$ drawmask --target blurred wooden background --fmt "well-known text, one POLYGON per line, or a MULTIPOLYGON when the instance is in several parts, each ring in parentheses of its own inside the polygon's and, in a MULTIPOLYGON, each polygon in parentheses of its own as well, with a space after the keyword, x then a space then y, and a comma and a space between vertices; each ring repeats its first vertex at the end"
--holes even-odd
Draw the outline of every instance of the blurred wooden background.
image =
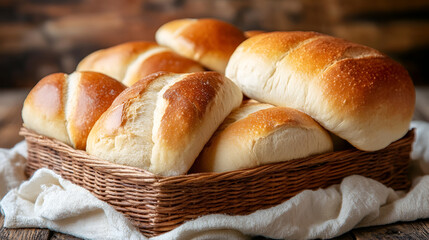
POLYGON ((406 66, 413 78, 416 85, 429 84, 428 63, 427 56, 429 52, 429 0, 423 0, 285 0, 121 0, 0 0, 0 69, 2 73, 0 88, 32 87, 37 81, 46 75, 55 72, 72 72, 83 57, 95 50, 131 40, 153 40, 155 32, 160 25, 173 19, 189 17, 194 18, 213 17, 230 22, 244 30, 258 29, 267 30, 310 30, 322 32, 341 37, 373 47, 389 55, 406 66))

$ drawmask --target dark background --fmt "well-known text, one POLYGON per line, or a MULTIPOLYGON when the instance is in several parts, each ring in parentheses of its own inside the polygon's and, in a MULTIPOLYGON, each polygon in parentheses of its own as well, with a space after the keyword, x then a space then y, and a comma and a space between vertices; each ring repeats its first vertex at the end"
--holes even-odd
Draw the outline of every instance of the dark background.
POLYGON ((77 64, 83 57, 96 50, 131 40, 154 40, 154 32, 164 23, 174 19, 188 17, 193 18, 212 17, 227 21, 234 24, 243 30, 306 30, 319 31, 373 47, 385 53, 405 65, 416 85, 429 85, 428 67, 429 43, 429 0, 372 0, 368 1, 352 0, 218 0, 108 0, 101 1, 89 0, 0 0, 0 69, 2 73, 0 88, 30 88, 43 77, 54 72, 73 72, 77 64))

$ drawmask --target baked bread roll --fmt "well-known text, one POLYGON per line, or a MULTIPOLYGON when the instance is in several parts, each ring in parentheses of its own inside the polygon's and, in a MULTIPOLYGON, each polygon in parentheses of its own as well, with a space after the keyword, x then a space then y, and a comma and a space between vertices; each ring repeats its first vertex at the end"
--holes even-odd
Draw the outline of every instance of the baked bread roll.
POLYGON ((213 19, 182 19, 169 22, 160 27, 156 33, 156 41, 161 45, 167 46, 181 55, 194 60, 200 63, 210 69, 218 72, 224 74, 227 63, 231 55, 239 44, 246 39, 243 32, 231 24, 221 21, 213 19))
POLYGON ((242 93, 236 85, 219 73, 213 72, 202 72, 186 74, 177 74, 161 72, 149 76, 133 85, 120 94, 109 109, 102 115, 93 128, 89 135, 87 143, 87 152, 102 159, 116 163, 145 169, 157 175, 170 176, 183 174, 187 172, 206 143, 231 110, 239 106, 242 100, 242 93))
POLYGON ((85 150, 86 142, 89 132, 96 121, 107 108, 108 108, 119 93, 123 91, 126 87, 118 81, 103 74, 94 72, 75 72, 69 75, 62 73, 57 73, 49 75, 39 81, 29 93, 24 102, 22 111, 22 115, 24 126, 42 135, 57 139, 77 149, 85 150))
POLYGON ((225 120, 205 147, 192 168, 191 172, 221 172, 249 168, 271 163, 306 157, 312 155, 332 151, 333 145, 329 133, 325 130, 309 116, 297 110, 284 107, 276 107, 272 105, 259 103, 253 100, 249 100, 244 102, 241 107, 233 111, 225 120))
POLYGON ((313 32, 271 32, 257 35, 243 42, 236 50, 230 60, 226 70, 226 76, 235 82, 249 98, 279 106, 291 107, 305 112, 318 122, 326 129, 346 140, 358 149, 369 151, 379 150, 405 135, 408 130, 413 113, 415 101, 415 92, 412 81, 408 73, 401 65, 374 49, 337 38, 313 32))
POLYGON ((117 79, 127 86, 130 86, 139 80, 150 74, 162 71, 181 73, 204 71, 203 67, 195 61, 182 57, 165 47, 162 47, 153 42, 139 41, 141 42, 131 42, 125 43, 105 49, 99 50, 89 55, 82 60, 77 67, 77 71, 93 71, 100 72, 117 79))

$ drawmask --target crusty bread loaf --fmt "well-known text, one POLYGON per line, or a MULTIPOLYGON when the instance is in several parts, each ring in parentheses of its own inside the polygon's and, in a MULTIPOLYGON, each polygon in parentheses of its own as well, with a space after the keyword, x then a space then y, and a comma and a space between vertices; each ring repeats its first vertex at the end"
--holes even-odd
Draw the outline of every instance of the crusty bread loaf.
POLYGON ((22 113, 23 122, 26 127, 35 131, 40 134, 57 139, 78 149, 84 150, 86 146, 86 141, 90 130, 96 121, 101 115, 111 104, 116 97, 121 92, 126 88, 123 84, 103 74, 94 72, 75 72, 69 75, 62 73, 51 74, 40 80, 30 92, 24 102, 22 113))
POLYGON ((412 81, 406 70, 399 64, 376 50, 341 39, 313 32, 271 32, 257 35, 243 42, 236 50, 230 60, 226 70, 226 76, 232 80, 242 89, 243 93, 251 98, 276 105, 291 107, 305 112, 317 121, 326 129, 349 142, 358 149, 369 151, 381 149, 405 135, 408 130, 413 113, 415 101, 415 92, 412 81))
POLYGON ((89 135, 87 143, 87 152, 102 159, 116 163, 145 169, 155 174, 167 176, 185 174, 189 169, 207 141, 231 110, 239 106, 242 100, 242 93, 236 85, 219 73, 213 72, 202 72, 186 74, 177 74, 161 72, 149 76, 130 87, 120 94, 109 109, 102 115, 93 128, 89 135))
POLYGON ((243 32, 231 24, 219 20, 211 19, 181 19, 169 22, 160 27, 156 33, 156 41, 161 45, 168 46, 181 55, 187 57, 196 61, 208 68, 224 74, 227 63, 231 55, 239 44, 246 39, 243 32))
POLYGON ((236 109, 228 116, 207 144, 191 169, 192 172, 221 172, 249 168, 271 163, 284 161, 332 151, 333 145, 329 133, 325 130, 309 116, 297 110, 284 107, 276 107, 272 105, 259 103, 253 100, 249 100, 244 102, 240 108, 236 109))
POLYGON ((100 72, 117 79, 127 86, 130 86, 146 76, 160 71, 164 71, 178 73, 186 73, 190 72, 205 71, 201 65, 194 61, 178 55, 169 49, 165 47, 160 46, 153 42, 138 41, 140 42, 129 42, 94 52, 83 59, 79 64, 77 68, 78 71, 93 71, 100 72))

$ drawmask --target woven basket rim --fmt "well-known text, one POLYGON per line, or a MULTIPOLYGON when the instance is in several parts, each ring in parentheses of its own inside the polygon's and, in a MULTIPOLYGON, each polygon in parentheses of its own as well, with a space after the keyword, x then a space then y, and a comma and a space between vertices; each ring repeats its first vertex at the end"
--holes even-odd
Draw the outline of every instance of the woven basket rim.
MULTIPOLYGON (((240 176, 236 179, 242 179, 240 172, 241 173, 246 172, 247 173, 263 171, 272 168, 276 168, 279 164, 288 166, 287 162, 291 160, 281 162, 271 163, 255 167, 230 171, 224 172, 214 172, 190 173, 174 176, 162 176, 156 175, 146 170, 134 167, 113 163, 99 158, 90 154, 85 151, 76 149, 56 139, 39 134, 34 131, 27 128, 23 125, 19 132, 19 136, 31 137, 45 141, 48 141, 65 151, 71 153, 76 157, 83 161, 90 166, 96 169, 102 168, 106 172, 119 177, 137 177, 144 181, 150 180, 162 183, 165 182, 174 183, 175 181, 182 183, 187 181, 185 180, 194 181, 194 178, 199 178, 203 180, 209 180, 214 181, 225 177, 240 176)), ((357 151, 362 152, 366 152, 353 147, 349 149, 319 154, 311 155, 307 157, 296 159, 292 159, 295 165, 299 161, 306 165, 316 165, 332 161, 338 161, 337 157, 343 155, 352 154, 357 151)), ((401 138, 391 143, 388 147, 394 147, 401 144, 405 141, 412 141, 414 134, 414 128, 412 128, 401 138)))

